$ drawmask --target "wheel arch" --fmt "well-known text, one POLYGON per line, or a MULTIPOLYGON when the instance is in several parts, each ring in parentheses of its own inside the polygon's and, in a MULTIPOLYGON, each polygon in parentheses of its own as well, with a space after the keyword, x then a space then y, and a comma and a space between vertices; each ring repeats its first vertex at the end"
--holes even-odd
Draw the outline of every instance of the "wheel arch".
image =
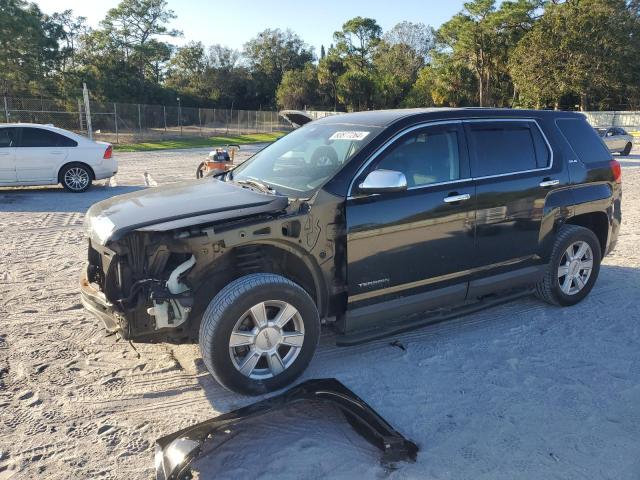
POLYGON ((599 211, 583 213, 571 217, 566 220, 565 224, 580 226, 589 229, 595 234, 599 241, 601 249, 601 255, 604 257, 607 245, 609 232, 609 218, 606 212, 599 211))
POLYGON ((206 306, 216 293, 228 283, 241 277, 254 273, 272 273, 280 275, 299 285, 309 294, 316 305, 321 319, 327 314, 328 295, 320 268, 311 255, 292 244, 275 240, 264 240, 232 246, 221 256, 209 266, 200 272, 196 281, 199 285, 195 291, 196 304, 201 308, 206 306))
POLYGON ((95 180, 95 172, 92 167, 88 164, 83 162, 75 161, 66 162, 59 167, 57 175, 58 183, 62 183, 63 179, 62 178, 62 173, 64 170, 66 168, 73 165, 79 165, 83 167, 87 168, 91 176, 91 181, 95 180))

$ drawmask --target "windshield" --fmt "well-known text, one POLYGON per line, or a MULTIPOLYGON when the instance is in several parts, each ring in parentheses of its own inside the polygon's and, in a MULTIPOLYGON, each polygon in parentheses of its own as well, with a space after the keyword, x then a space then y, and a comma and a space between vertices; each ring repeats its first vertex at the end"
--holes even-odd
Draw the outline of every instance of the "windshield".
POLYGON ((252 158, 236 168, 227 176, 227 180, 242 182, 261 182, 279 193, 296 198, 307 198, 328 180, 380 132, 383 128, 367 126, 336 124, 311 124, 294 131, 267 147, 252 158))

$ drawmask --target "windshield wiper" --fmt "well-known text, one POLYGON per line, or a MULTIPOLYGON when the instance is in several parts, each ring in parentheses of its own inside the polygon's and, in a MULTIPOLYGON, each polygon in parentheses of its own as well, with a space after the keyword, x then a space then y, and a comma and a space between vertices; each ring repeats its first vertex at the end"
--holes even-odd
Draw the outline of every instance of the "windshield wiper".
POLYGON ((264 193, 273 194, 277 194, 276 190, 267 184, 256 179, 244 179, 240 180, 231 180, 235 183, 242 185, 247 185, 256 188, 264 193))

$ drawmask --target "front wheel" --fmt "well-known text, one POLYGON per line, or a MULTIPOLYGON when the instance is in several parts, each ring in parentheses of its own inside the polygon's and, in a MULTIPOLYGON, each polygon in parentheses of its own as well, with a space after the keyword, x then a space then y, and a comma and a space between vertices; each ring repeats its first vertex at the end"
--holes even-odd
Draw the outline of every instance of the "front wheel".
POLYGON ((560 231, 553 248, 551 259, 543 278, 538 284, 536 290, 537 296, 548 303, 556 305, 567 306, 576 304, 585 298, 594 286, 599 273, 601 258, 601 248, 599 240, 591 230, 583 227, 572 225, 565 225, 560 231))
POLYGON ((632 143, 630 142, 628 142, 625 147, 625 148, 621 153, 622 156, 628 156, 630 153, 632 149, 632 143))
POLYGON ((207 369, 218 382, 227 389, 244 394, 257 395, 281 388, 291 383, 305 370, 313 355, 319 339, 320 325, 317 308, 308 293, 297 284, 281 276, 273 274, 252 274, 235 280, 222 289, 211 301, 203 316, 199 334, 200 351, 207 369))

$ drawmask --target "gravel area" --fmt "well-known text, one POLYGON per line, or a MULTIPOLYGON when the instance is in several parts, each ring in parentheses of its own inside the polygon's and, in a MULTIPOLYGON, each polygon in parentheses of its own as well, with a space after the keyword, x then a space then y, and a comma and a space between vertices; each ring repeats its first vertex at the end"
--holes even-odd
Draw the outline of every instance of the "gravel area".
MULTIPOLYGON (((587 300, 572 308, 558 309, 528 298, 384 340, 349 348, 336 348, 331 333, 324 334, 315 357, 303 378, 336 377, 362 397, 421 449, 416 464, 399 464, 394 471, 380 467, 378 451, 362 444, 332 418, 312 414, 308 420, 300 410, 266 420, 233 448, 225 445, 210 470, 204 470, 200 478, 272 478, 545 479, 640 479, 640 202, 640 151, 623 159, 623 225, 616 251, 605 259, 598 282, 587 300)), ((84 194, 68 194, 58 187, 0 189, 0 479, 44 478, 57 479, 147 479, 153 476, 153 447, 155 438, 257 400, 223 391, 207 374, 195 345, 143 344, 131 345, 106 334, 101 324, 80 307, 77 280, 87 251, 82 224, 85 210, 96 201, 133 190, 192 178, 207 149, 117 154, 121 169, 115 180, 100 183, 84 194)), ((259 147, 252 146, 241 149, 241 160, 259 147)))

